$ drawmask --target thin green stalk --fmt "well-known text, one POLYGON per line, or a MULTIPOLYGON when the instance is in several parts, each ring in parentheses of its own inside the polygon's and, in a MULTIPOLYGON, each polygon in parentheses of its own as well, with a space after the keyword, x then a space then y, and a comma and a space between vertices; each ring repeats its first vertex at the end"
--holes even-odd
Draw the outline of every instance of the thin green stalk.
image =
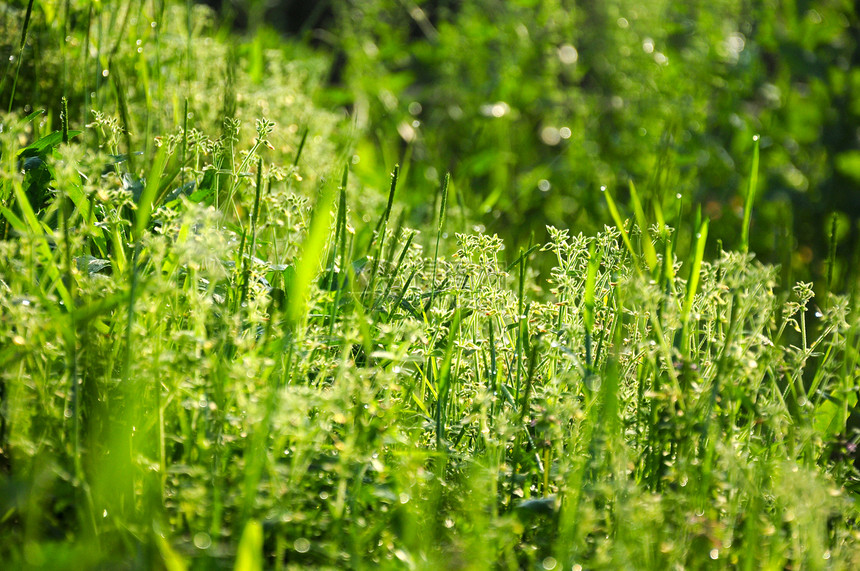
POLYGON ((829 306, 830 297, 833 287, 833 281, 834 269, 837 260, 836 256, 837 250, 837 214, 834 213, 831 218, 831 225, 829 239, 829 247, 827 263, 826 286, 825 303, 829 306))
POLYGON ((602 252, 594 248, 594 242, 589 246, 589 254, 587 272, 585 286, 583 308, 583 323, 585 331, 585 358, 586 362, 585 373, 585 384, 588 389, 592 389, 591 382, 595 373, 595 369, 592 354, 593 333, 595 318, 595 301, 596 279, 602 256, 602 252))
POLYGON ((336 228, 328 263, 328 288, 334 288, 335 292, 331 305, 329 317, 329 336, 334 335, 334 329, 338 310, 347 278, 346 266, 347 262, 346 242, 347 226, 347 209, 346 191, 348 183, 349 168, 347 163, 344 168, 339 189, 339 195, 336 228), (335 272, 338 252, 340 256, 340 264, 339 271, 335 272))
POLYGON ((445 419, 448 407, 452 380, 451 370, 452 366, 454 351, 456 347, 461 323, 461 311, 458 307, 455 312, 449 329, 447 343, 442 365, 439 372, 438 381, 437 404, 435 413, 436 419, 436 440, 437 450, 442 451, 446 449, 444 445, 446 425, 445 419))
POLYGON ((440 242, 446 219, 447 208, 448 190, 450 179, 450 172, 447 172, 443 180, 441 191, 441 202, 439 212, 439 218, 437 228, 437 233, 434 254, 431 294, 431 300, 436 291, 437 266, 439 249, 440 242))
POLYGON ((393 204, 396 187, 400 171, 400 165, 395 165, 394 170, 391 175, 391 181, 387 205, 385 210, 378 223, 374 232, 375 237, 374 241, 377 245, 376 252, 373 256, 373 261, 368 286, 365 291, 373 297, 373 293, 382 255, 387 225, 391 212, 393 204))
POLYGON ((26 45, 26 41, 28 35, 34 0, 29 0, 26 11, 24 20, 16 65, 15 73, 11 89, 10 97, 7 112, 11 113, 13 106, 18 79, 23 60, 24 49, 26 45))
POLYGON ((689 323, 693 302, 697 291, 700 278, 701 269, 708 232, 709 220, 705 219, 702 223, 696 235, 696 241, 688 279, 686 296, 681 316, 682 323, 681 348, 685 355, 689 355, 689 348, 688 344, 689 334, 689 323))

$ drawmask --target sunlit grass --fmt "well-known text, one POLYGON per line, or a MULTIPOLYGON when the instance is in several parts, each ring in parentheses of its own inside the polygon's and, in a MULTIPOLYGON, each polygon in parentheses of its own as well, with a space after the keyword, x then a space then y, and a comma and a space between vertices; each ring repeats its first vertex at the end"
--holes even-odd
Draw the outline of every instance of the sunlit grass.
MULTIPOLYGON (((124 78, 149 76, 154 92, 171 93, 174 80, 203 90, 166 100, 125 84, 128 94, 99 94, 88 124, 53 125, 43 116, 4 115, 0 121, 0 308, 0 397, 0 561, 32 568, 251 569, 265 568, 674 569, 686 568, 853 569, 860 565, 850 415, 856 404, 859 316, 848 298, 833 295, 819 304, 809 284, 781 284, 779 271, 742 251, 705 259, 708 219, 666 226, 659 206, 643 204, 631 185, 631 221, 607 191, 616 226, 589 236, 549 227, 546 242, 510 253, 498 236, 453 230, 448 177, 443 178, 435 222, 419 233, 400 224, 398 168, 392 164, 388 197, 368 197, 337 147, 334 116, 314 108, 291 77, 246 76, 236 55, 232 92, 201 70, 197 80, 175 77, 202 42, 217 56, 228 48, 194 29, 179 41, 165 31, 154 59, 124 69, 124 78), (276 116, 239 100, 268 98, 271 112, 279 87, 302 103, 278 104, 276 116), (127 128, 130 121, 161 127, 148 138, 127 128), (676 258, 679 237, 691 245, 686 259, 676 258), (553 267, 546 280, 533 268, 553 267)), ((117 61, 138 59, 137 43, 105 34, 117 61)), ((181 16, 171 24, 191 22, 178 7, 146 6, 181 16)))

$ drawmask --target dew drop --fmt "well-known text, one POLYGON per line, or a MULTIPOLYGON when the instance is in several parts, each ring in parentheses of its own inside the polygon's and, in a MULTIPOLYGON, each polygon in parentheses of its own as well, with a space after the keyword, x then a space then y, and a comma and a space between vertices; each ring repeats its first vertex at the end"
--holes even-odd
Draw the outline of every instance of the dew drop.
POLYGON ((302 553, 307 553, 310 549, 310 541, 305 538, 299 538, 294 541, 294 548, 297 552, 302 553))
POLYGON ((193 537, 193 543, 196 548, 203 550, 208 549, 212 543, 211 538, 208 533, 202 532, 197 532, 193 537))

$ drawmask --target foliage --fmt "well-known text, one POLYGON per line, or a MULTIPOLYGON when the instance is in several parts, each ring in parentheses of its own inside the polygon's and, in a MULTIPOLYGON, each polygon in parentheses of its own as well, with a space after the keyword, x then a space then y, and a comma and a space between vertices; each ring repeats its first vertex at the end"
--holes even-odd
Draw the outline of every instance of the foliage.
MULTIPOLYGON (((372 175, 386 183, 387 197, 367 194, 368 161, 344 152, 340 118, 313 105, 315 59, 290 60, 262 35, 243 43, 205 34, 203 12, 155 2, 109 14, 99 4, 67 3, 70 13, 103 19, 104 45, 118 45, 106 75, 126 78, 98 89, 85 120, 76 121, 82 94, 105 73, 81 73, 66 84, 56 112, 0 115, 0 560, 25 568, 76 569, 445 568, 654 569, 707 567, 853 569, 858 567, 856 433, 859 317, 853 299, 826 292, 816 299, 811 283, 786 284, 780 271, 745 252, 722 251, 707 258, 708 219, 669 225, 661 208, 644 209, 631 185, 635 225, 619 215, 627 205, 608 192, 599 195, 619 222, 587 234, 549 225, 546 239, 511 252, 495 233, 452 231, 467 215, 445 177, 422 232, 405 225, 410 178, 406 165, 372 175), (223 55, 232 82, 216 82, 223 55), (148 25, 146 14, 172 15, 148 25)), ((65 29, 59 5, 38 6, 32 35, 48 43, 65 29)), ((39 92, 24 73, 15 96, 40 104, 39 92)), ((35 65, 65 65, 66 57, 45 49, 35 65)), ((88 27, 69 25, 70 44, 83 43, 88 27)))
POLYGON ((464 3, 439 0, 400 2, 365 0, 335 3, 337 44, 345 59, 344 81, 358 122, 366 124, 364 146, 358 147, 369 185, 381 166, 399 160, 410 165, 416 219, 422 220, 418 203, 431 196, 442 172, 450 170, 461 198, 487 227, 520 245, 533 233, 542 237, 544 224, 596 231, 609 221, 598 187, 626 187, 629 179, 639 185, 648 204, 675 212, 679 195, 685 215, 700 205, 712 222, 712 235, 728 246, 739 247, 737 232, 748 181, 754 135, 761 135, 762 171, 752 247, 760 256, 802 276, 823 278, 828 251, 831 214, 838 214, 839 285, 850 288, 860 233, 855 188, 858 181, 857 37, 857 7, 845 1, 804 2, 719 0, 715 2, 571 2, 567 0, 482 0, 464 3))

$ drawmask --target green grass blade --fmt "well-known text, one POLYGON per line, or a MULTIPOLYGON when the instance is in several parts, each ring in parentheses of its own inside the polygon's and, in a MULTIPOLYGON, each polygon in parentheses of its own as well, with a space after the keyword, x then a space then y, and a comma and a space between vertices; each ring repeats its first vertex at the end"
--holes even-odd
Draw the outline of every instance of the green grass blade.
POLYGON ((749 232, 751 220, 752 209, 754 204, 758 180, 760 136, 756 135, 753 137, 754 143, 753 157, 748 188, 745 202, 743 222, 740 248, 742 252, 747 252, 749 248, 749 232))
POLYGON ((151 168, 147 177, 146 184, 138 202, 138 206, 136 215, 133 235, 136 243, 142 237, 151 217, 155 199, 159 189, 161 176, 162 176, 168 157, 168 150, 167 145, 162 145, 159 149, 154 160, 151 168))
POLYGON ((689 333, 689 329, 688 324, 694 298, 697 291, 700 278, 701 266, 704 256, 704 251, 708 234, 709 220, 705 219, 702 223, 696 236, 696 242, 688 281, 685 301, 682 312, 682 347, 685 352, 687 348, 686 343, 689 333))
POLYGON ((641 243, 647 264, 650 272, 654 272, 658 265, 656 250, 651 240, 646 217, 633 181, 631 180, 629 184, 631 200, 636 218, 642 235, 641 243))
POLYGON ((261 523, 255 520, 250 520, 245 526, 239 541, 234 569, 234 571, 262 571, 263 567, 263 529, 261 523))
POLYGON ((306 309, 307 300, 312 282, 319 269, 331 225, 330 209, 333 198, 333 190, 326 186, 318 199, 313 212, 310 228, 303 244, 302 252, 296 267, 296 271, 288 300, 289 304, 287 311, 288 320, 293 326, 297 325, 306 309))
MULTIPOLYGON (((630 240, 625 227, 625 221, 622 219, 615 202, 607 188, 601 187, 607 203, 612 218, 621 234, 622 239, 633 259, 636 260, 638 256, 630 240)), ((639 270, 638 264, 635 264, 637 271, 639 270)))
POLYGON ((595 249, 593 242, 589 249, 589 255, 584 295, 583 310, 583 320, 585 331, 586 373, 586 379, 590 378, 593 373, 594 366, 592 354, 593 332, 595 320, 595 301, 596 279, 602 256, 602 252, 595 249))

